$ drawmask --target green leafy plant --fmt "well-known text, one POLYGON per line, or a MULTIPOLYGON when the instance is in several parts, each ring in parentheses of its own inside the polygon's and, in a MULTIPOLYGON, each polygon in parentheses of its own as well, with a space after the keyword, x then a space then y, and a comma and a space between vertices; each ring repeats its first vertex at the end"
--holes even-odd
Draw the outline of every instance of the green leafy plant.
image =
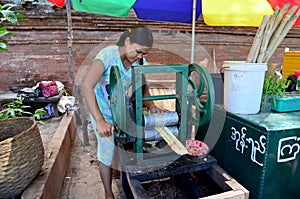
POLYGON ((16 35, 7 30, 6 26, 10 24, 15 25, 17 25, 19 21, 24 20, 27 18, 25 16, 21 14, 22 10, 13 10, 13 8, 17 5, 13 4, 7 4, 1 5, 0 3, 0 50, 8 52, 6 51, 8 51, 7 46, 8 48, 8 42, 2 37, 9 36, 14 36, 16 35))
POLYGON ((33 114, 32 117, 36 119, 36 120, 42 122, 39 120, 43 119, 41 117, 46 114, 46 110, 43 108, 38 108, 40 109, 36 109, 33 114))
POLYGON ((30 112, 24 110, 30 108, 30 106, 27 106, 23 105, 23 98, 19 98, 21 99, 17 99, 11 102, 9 102, 3 105, 4 110, 0 111, 0 119, 3 120, 3 119, 19 117, 26 116, 30 116, 33 114, 30 112))
POLYGON ((275 71, 267 71, 270 73, 265 77, 264 81, 263 90, 263 98, 262 107, 266 106, 267 103, 271 100, 275 107, 276 107, 276 97, 280 97, 283 98, 285 93, 285 91, 288 86, 290 82, 290 81, 285 78, 281 78, 275 73, 279 71, 277 70, 273 70, 275 71))
POLYGON ((5 103, 3 106, 3 110, 0 111, 0 120, 3 120, 8 118, 25 117, 32 117, 39 122, 43 124, 45 122, 40 121, 42 116, 46 114, 46 112, 44 108, 36 109, 33 113, 29 111, 27 111, 25 110, 31 108, 30 106, 26 105, 23 104, 23 102, 24 98, 20 98, 11 102, 5 103))

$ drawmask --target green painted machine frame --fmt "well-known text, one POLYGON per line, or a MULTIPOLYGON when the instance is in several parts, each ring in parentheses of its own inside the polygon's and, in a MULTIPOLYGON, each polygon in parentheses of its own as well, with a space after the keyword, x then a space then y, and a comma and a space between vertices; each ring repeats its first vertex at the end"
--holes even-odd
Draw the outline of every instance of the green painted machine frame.
MULTIPOLYGON (((135 124, 136 138, 133 144, 134 151, 136 155, 137 160, 142 160, 146 159, 147 154, 143 152, 143 112, 143 101, 151 101, 160 100, 175 99, 176 103, 175 109, 179 117, 179 134, 178 138, 184 145, 188 135, 190 135, 193 125, 198 127, 207 124, 210 120, 214 109, 215 93, 212 79, 207 69, 203 66, 195 64, 188 65, 158 65, 136 66, 131 68, 132 72, 132 89, 135 100, 135 124), (143 75, 157 73, 173 73, 176 72, 176 90, 175 94, 167 95, 143 96, 142 92, 143 80, 143 75), (192 80, 191 77, 192 72, 194 72, 198 75, 199 79, 198 83, 192 80), (201 100, 201 95, 206 95, 206 100, 201 100)), ((126 138, 132 129, 130 129, 130 125, 131 119, 129 118, 128 103, 123 86, 120 72, 118 67, 112 67, 110 75, 110 100, 114 121, 115 135, 119 137, 123 136, 126 138)))

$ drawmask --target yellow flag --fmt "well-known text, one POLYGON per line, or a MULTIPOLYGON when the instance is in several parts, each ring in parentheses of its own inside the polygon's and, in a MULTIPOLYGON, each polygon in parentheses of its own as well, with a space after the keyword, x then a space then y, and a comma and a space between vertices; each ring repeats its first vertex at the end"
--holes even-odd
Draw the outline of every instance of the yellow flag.
POLYGON ((265 0, 202 0, 202 13, 204 21, 207 25, 214 26, 259 26, 261 22, 264 15, 272 15, 274 11, 269 3, 265 0))

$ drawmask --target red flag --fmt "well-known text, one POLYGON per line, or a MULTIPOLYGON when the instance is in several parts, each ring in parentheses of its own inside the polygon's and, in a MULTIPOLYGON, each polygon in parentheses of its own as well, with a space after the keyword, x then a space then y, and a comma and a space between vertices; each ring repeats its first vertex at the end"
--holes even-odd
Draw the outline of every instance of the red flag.
POLYGON ((65 0, 46 0, 54 4, 59 7, 64 7, 65 3, 65 0))
MULTIPOLYGON (((286 3, 290 3, 290 6, 288 10, 293 6, 298 6, 299 8, 300 4, 300 0, 268 0, 268 1, 274 10, 275 10, 276 6, 279 6, 281 9, 286 3)), ((295 23, 294 26, 300 26, 300 16, 295 23)), ((298 12, 298 9, 297 10, 298 12)))

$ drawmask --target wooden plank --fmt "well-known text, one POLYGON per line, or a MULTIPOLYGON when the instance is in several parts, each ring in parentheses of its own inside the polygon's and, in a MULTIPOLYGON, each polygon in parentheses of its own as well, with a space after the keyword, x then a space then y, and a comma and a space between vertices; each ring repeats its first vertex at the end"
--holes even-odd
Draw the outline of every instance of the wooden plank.
POLYGON ((214 195, 205 197, 200 198, 202 199, 245 199, 249 198, 245 196, 245 193, 241 190, 238 190, 234 191, 230 191, 219 194, 214 195))
POLYGON ((150 199, 150 198, 146 193, 141 184, 139 180, 135 179, 132 179, 129 173, 126 174, 127 178, 127 182, 128 180, 129 185, 131 188, 132 196, 133 194, 134 198, 150 199))
POLYGON ((76 119, 74 111, 70 111, 69 114, 65 114, 59 124, 57 130, 48 144, 48 146, 45 151, 45 154, 49 154, 45 157, 44 164, 42 170, 39 174, 34 180, 25 190, 22 194, 21 199, 30 199, 34 198, 38 199, 45 198, 59 198, 63 183, 64 178, 70 161, 72 147, 74 142, 76 130, 76 119))
MULTIPOLYGON (((249 191, 241 185, 225 171, 218 165, 213 165, 211 169, 209 170, 207 170, 207 172, 212 179, 221 187, 224 191, 229 191, 232 196, 234 196, 233 198, 243 198, 249 198, 249 191), (241 191, 243 194, 243 196, 241 197, 240 196, 236 197, 235 196, 236 192, 237 193, 241 191), (233 190, 231 191, 228 190, 233 190)), ((227 198, 231 198, 224 194, 222 197, 220 194, 220 198, 227 198)))
POLYGON ((222 189, 226 191, 231 189, 231 188, 227 183, 226 185, 226 181, 230 181, 232 179, 220 166, 216 165, 215 164, 212 168, 206 171, 207 173, 221 188, 222 189))
POLYGON ((227 184, 234 190, 238 190, 242 189, 244 192, 248 192, 248 190, 241 186, 235 179, 231 179, 230 181, 226 181, 226 185, 227 184))

